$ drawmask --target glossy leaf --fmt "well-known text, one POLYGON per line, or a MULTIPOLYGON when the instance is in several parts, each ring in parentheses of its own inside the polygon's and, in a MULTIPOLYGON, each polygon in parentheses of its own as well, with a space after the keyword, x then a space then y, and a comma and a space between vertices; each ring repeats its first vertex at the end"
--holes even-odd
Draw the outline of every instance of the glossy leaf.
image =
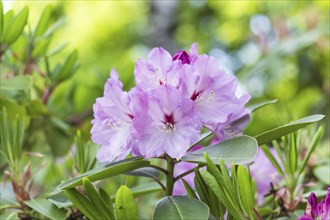
POLYGON ((65 189, 64 192, 65 196, 80 210, 85 216, 92 220, 97 220, 99 215, 97 211, 96 212, 96 208, 92 202, 90 201, 77 190, 78 189, 72 188, 68 188, 70 189, 65 189))
POLYGON ((192 219, 207 220, 209 216, 209 209, 207 205, 201 201, 184 196, 167 196, 159 201, 155 209, 153 216, 154 220, 166 219, 170 219, 185 220, 192 219))
POLYGON ((40 36, 47 30, 51 17, 52 10, 52 6, 51 5, 47 5, 44 9, 36 27, 35 32, 35 37, 39 37, 40 36))
POLYGON ((257 140, 259 145, 265 144, 271 142, 271 141, 291 133, 312 123, 319 121, 325 117, 324 115, 313 115, 298 120, 285 125, 280 127, 275 128, 271 130, 264 132, 260 134, 255 137, 257 140))
POLYGON ((159 177, 160 173, 160 171, 154 168, 150 167, 146 167, 144 168, 140 168, 126 173, 124 174, 135 176, 139 176, 146 177, 155 178, 159 177))
POLYGON ((277 99, 273 99, 275 100, 271 100, 260 103, 254 104, 247 107, 251 112, 253 112, 270 104, 276 103, 277 101, 277 99))
POLYGON ((2 41, 6 44, 9 45, 16 41, 23 31, 25 26, 26 25, 29 12, 29 10, 27 6, 26 6, 15 16, 5 29, 4 34, 2 41))
POLYGON ((40 198, 38 199, 32 199, 24 202, 25 204, 34 210, 45 216, 46 216, 51 219, 57 220, 58 219, 65 219, 66 217, 66 212, 64 209, 60 209, 56 207, 56 206, 46 199, 44 198, 40 198))
POLYGON ((110 208, 102 198, 97 191, 90 181, 86 178, 87 177, 83 178, 83 187, 85 191, 91 202, 93 202, 101 218, 112 220, 110 219, 115 219, 110 208))
POLYGON ((116 214, 118 220, 134 219, 138 219, 138 212, 137 205, 135 201, 132 193, 129 189, 129 188, 123 185, 119 188, 119 189, 116 194, 115 202, 116 214))
POLYGON ((196 196, 195 192, 191 187, 186 181, 186 180, 182 178, 181 180, 186 190, 188 196, 194 199, 198 199, 197 194, 196 196))
POLYGON ((157 192, 161 192, 162 190, 162 188, 155 182, 148 182, 150 183, 141 184, 131 188, 130 189, 134 197, 136 197, 147 194, 157 192))
POLYGON ((181 159, 184 161, 200 163, 205 163, 204 153, 207 153, 212 161, 217 164, 219 163, 219 159, 223 159, 226 163, 244 164, 253 160, 256 156, 258 144, 254 138, 247 136, 240 136, 229 140, 209 146, 193 152, 189 153, 181 159))
POLYGON ((242 200, 244 211, 249 214, 248 215, 253 212, 252 211, 255 205, 254 199, 254 195, 252 192, 252 184, 251 177, 246 167, 245 169, 242 165, 238 165, 237 172, 237 183, 239 191, 239 198, 242 200))
POLYGON ((48 197, 48 201, 49 201, 59 208, 65 208, 73 205, 74 204, 70 201, 69 201, 67 197, 65 197, 63 191, 61 194, 57 194, 53 196, 48 197))
POLYGON ((102 165, 91 170, 81 175, 69 180, 65 181, 58 186, 57 189, 60 190, 67 188, 69 188, 83 184, 82 183, 82 178, 87 177, 91 182, 107 178, 128 172, 139 168, 148 166, 151 162, 142 160, 141 161, 142 157, 138 157, 136 158, 132 158, 112 163, 102 165))
POLYGON ((100 188, 99 191, 99 193, 101 197, 106 204, 110 209, 110 211, 112 215, 112 216, 116 216, 115 215, 113 207, 113 202, 111 198, 108 194, 104 189, 100 188))

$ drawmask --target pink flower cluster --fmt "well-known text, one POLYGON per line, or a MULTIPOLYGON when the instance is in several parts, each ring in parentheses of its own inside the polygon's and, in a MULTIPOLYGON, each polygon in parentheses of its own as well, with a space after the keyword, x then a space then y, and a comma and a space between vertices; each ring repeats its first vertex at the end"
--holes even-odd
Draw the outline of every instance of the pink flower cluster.
POLYGON ((190 146, 199 138, 203 126, 213 131, 221 141, 229 134, 241 129, 242 124, 236 122, 245 116, 249 116, 249 112, 244 106, 251 97, 247 93, 238 98, 236 94, 238 82, 234 76, 223 71, 215 59, 204 54, 198 55, 197 44, 193 44, 188 55, 186 51, 180 50, 172 57, 164 48, 155 48, 151 50, 147 60, 138 59, 134 70, 136 86, 128 92, 123 91, 121 82, 118 78, 117 72, 113 69, 108 80, 105 85, 103 97, 97 98, 93 108, 94 113, 93 126, 91 130, 92 140, 101 146, 97 154, 97 159, 102 162, 124 159, 130 152, 134 155, 141 155, 147 158, 160 156, 166 154, 173 158, 180 158, 185 155, 190 146))

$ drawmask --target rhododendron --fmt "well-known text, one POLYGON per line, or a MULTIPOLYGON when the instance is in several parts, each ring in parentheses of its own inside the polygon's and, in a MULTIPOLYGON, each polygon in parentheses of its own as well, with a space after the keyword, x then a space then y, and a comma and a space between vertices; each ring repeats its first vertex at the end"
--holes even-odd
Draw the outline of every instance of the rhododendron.
POLYGON ((326 220, 330 219, 330 187, 328 187, 328 191, 326 197, 320 201, 320 203, 319 204, 316 196, 315 193, 312 192, 309 197, 308 200, 305 212, 303 216, 299 217, 299 220, 317 220, 315 219, 322 220, 326 220))
POLYGON ((136 86, 127 92, 122 90, 122 85, 115 70, 112 71, 110 77, 105 86, 104 96, 97 99, 93 109, 94 113, 93 127, 91 131, 93 141, 101 146, 97 154, 98 160, 102 162, 124 159, 130 152, 134 155, 141 155, 147 158, 160 156, 165 154, 172 158, 178 159, 185 155, 190 146, 199 138, 202 127, 206 127, 215 133, 220 141, 238 135, 245 124, 246 120, 240 122, 240 119, 248 119, 249 111, 244 107, 250 97, 248 93, 238 98, 236 94, 238 82, 234 76, 221 69, 216 59, 205 54, 199 55, 197 51, 197 44, 193 44, 188 54, 185 50, 180 50, 172 57, 164 48, 155 48, 151 50, 147 60, 138 59, 134 70, 136 86))

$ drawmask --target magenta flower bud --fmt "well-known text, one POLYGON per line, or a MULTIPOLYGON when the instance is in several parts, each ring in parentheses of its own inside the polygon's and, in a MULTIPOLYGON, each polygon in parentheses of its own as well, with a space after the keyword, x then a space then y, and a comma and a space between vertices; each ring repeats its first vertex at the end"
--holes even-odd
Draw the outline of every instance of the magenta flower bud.
POLYGON ((183 63, 181 64, 190 64, 190 58, 187 52, 183 50, 178 50, 180 51, 177 51, 173 57, 173 61, 178 60, 179 60, 183 63))
POLYGON ((308 200, 308 208, 306 210, 306 214, 312 217, 313 218, 317 216, 318 216, 318 211, 317 207, 318 203, 317 198, 315 194, 315 193, 312 192, 309 197, 308 200))
POLYGON ((315 219, 326 220, 330 219, 330 187, 328 187, 328 192, 325 198, 321 200, 319 204, 317 204, 317 199, 316 195, 312 192, 309 197, 308 200, 308 201, 304 215, 301 216, 297 219, 300 220, 313 220, 315 219))

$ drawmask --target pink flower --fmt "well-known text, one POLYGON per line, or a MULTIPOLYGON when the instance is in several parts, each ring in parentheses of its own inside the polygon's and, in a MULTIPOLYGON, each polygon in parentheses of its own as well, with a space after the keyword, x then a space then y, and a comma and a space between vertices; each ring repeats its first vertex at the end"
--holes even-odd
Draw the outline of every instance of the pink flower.
POLYGON ((147 92, 157 88, 162 85, 168 84, 177 87, 179 83, 180 74, 182 65, 181 62, 172 60, 172 56, 165 50, 162 48, 155 48, 151 50, 148 56, 148 60, 146 61, 138 59, 136 63, 134 73, 137 87, 147 92))
POLYGON ((140 153, 146 157, 157 157, 165 153, 174 158, 180 158, 185 155, 186 152, 190 145, 198 139, 200 134, 200 124, 197 119, 195 109, 192 101, 183 97, 179 90, 172 86, 168 85, 164 85, 152 91, 148 97, 148 105, 146 106, 145 113, 139 116, 134 120, 135 138, 139 140, 137 144, 140 153))
POLYGON ((93 107, 94 114, 94 118, 92 121, 93 126, 91 130, 91 137, 94 143, 102 145, 97 154, 97 159, 102 162, 123 159, 130 153, 134 143, 130 130, 132 126, 134 115, 130 106, 130 93, 124 92, 122 89, 122 83, 119 81, 117 72, 114 68, 111 72, 111 76, 105 85, 104 96, 100 98, 97 98, 96 102, 93 107))

